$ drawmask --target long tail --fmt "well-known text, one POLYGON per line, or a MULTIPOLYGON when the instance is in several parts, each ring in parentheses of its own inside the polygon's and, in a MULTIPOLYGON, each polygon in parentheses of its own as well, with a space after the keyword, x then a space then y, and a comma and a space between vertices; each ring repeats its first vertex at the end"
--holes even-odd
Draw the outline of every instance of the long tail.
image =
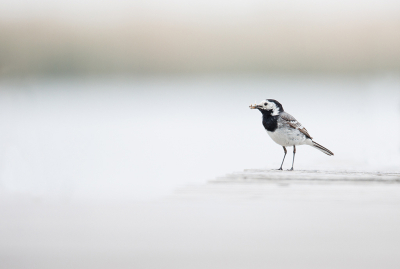
POLYGON ((312 142, 312 146, 317 149, 326 154, 330 156, 332 156, 335 154, 333 153, 329 150, 321 145, 313 141, 312 142))

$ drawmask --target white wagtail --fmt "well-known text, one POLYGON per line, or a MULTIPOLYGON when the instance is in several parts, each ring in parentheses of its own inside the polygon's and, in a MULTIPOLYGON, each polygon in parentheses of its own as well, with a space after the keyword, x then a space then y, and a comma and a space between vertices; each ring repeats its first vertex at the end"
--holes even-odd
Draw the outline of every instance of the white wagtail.
POLYGON ((294 159, 296 151, 296 145, 309 145, 317 149, 330 156, 334 155, 331 151, 313 141, 307 130, 292 116, 284 111, 283 107, 278 101, 271 99, 266 99, 259 104, 250 105, 250 109, 258 109, 263 115, 262 123, 268 134, 272 139, 275 142, 283 147, 284 151, 284 157, 281 166, 278 170, 282 170, 282 166, 287 153, 286 146, 293 146, 293 155, 292 168, 289 170, 293 170, 294 159))

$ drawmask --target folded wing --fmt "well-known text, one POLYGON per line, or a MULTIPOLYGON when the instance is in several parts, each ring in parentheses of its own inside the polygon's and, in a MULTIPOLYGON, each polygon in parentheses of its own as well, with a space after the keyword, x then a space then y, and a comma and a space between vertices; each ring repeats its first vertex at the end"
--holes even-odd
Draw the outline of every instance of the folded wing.
POLYGON ((280 116, 284 122, 288 124, 291 127, 298 130, 306 136, 307 138, 312 139, 307 130, 291 115, 285 112, 281 112, 283 113, 280 113, 280 116))

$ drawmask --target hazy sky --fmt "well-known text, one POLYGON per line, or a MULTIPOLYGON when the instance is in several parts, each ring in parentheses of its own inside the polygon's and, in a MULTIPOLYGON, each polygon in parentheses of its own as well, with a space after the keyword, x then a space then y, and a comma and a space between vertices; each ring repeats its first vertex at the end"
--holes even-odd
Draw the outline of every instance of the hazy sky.
POLYGON ((400 11, 400 1, 396 0, 331 0, 319 1, 315 0, 297 1, 284 1, 274 0, 270 1, 260 0, 209 0, 195 1, 173 0, 138 0, 134 1, 128 0, 113 1, 109 0, 73 0, 65 1, 43 0, 0 0, 0 16, 3 21, 37 18, 51 18, 70 22, 101 23, 121 22, 135 20, 165 20, 190 23, 227 22, 244 20, 261 19, 265 20, 278 18, 285 20, 297 19, 306 20, 329 21, 357 19, 395 19, 399 17, 400 11))

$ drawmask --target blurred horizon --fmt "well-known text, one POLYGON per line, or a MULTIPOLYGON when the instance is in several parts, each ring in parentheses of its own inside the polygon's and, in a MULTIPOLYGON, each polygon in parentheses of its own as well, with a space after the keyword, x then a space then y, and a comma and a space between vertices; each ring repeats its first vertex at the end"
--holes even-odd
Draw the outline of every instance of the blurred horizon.
POLYGON ((98 3, 90 0, 69 2, 31 1, 26 0, 12 2, 0 1, 0 77, 71 75, 75 76, 98 75, 196 74, 279 73, 325 73, 332 74, 383 73, 399 73, 400 67, 400 5, 397 1, 323 1, 304 1, 297 3, 273 1, 211 1, 187 3, 183 1, 124 1, 116 3, 109 1, 98 3))
MULTIPOLYGON (((205 0, 201 1, 163 0, 70 0, 0 0, 0 239, 0 268, 238 268, 399 268, 400 178, 400 0, 306 0, 300 1, 230 0, 205 0), (272 171, 281 165, 284 154, 281 146, 272 141, 263 127, 261 112, 249 109, 249 105, 267 98, 275 99, 306 128, 315 141, 335 153, 330 157, 309 146, 297 147, 293 171, 272 171)), ((290 169, 294 155, 290 146, 282 169, 290 169)))

